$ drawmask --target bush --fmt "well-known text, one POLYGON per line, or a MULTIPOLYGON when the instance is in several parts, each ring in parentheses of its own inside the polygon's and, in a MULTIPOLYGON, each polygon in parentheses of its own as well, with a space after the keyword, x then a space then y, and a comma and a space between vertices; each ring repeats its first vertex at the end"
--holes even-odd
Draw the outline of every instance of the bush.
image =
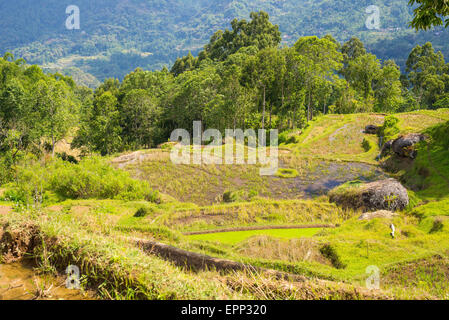
POLYGON ((22 165, 17 171, 17 179, 12 188, 6 191, 6 194, 23 203, 30 203, 39 198, 45 200, 44 195, 47 193, 54 193, 62 199, 87 199, 91 198, 102 199, 115 199, 131 201, 134 200, 145 200, 153 202, 157 202, 159 197, 157 192, 155 192, 149 187, 148 182, 132 179, 127 172, 115 169, 103 160, 98 158, 90 158, 81 161, 77 164, 66 162, 60 159, 55 159, 46 164, 36 163, 22 165))
POLYGON ((320 253, 331 262, 334 267, 338 269, 344 269, 346 266, 340 259, 334 247, 329 244, 327 244, 320 248, 320 253))
POLYGON ((152 211, 147 207, 142 207, 138 209, 134 215, 134 217, 141 218, 139 217, 144 217, 152 213, 152 211))
POLYGON ((372 148, 370 141, 365 138, 364 137, 362 144, 362 146, 365 152, 367 152, 371 150, 372 148))
POLYGON ((241 191, 225 191, 223 195, 223 201, 226 203, 230 203, 240 201, 242 200, 243 195, 241 191))
POLYGON ((276 174, 276 176, 283 178, 294 178, 298 176, 299 174, 297 170, 295 169, 279 169, 276 174))
POLYGON ((287 131, 286 131, 279 134, 278 141, 279 144, 296 144, 300 142, 299 137, 299 136, 294 133, 287 131))
POLYGON ((71 162, 69 163, 77 164, 78 162, 78 161, 74 156, 70 155, 69 155, 65 152, 61 153, 56 153, 56 156, 64 161, 71 162))
POLYGON ((384 142, 386 142, 395 138, 399 134, 400 130, 398 126, 399 120, 399 119, 394 116, 391 115, 386 117, 383 125, 380 129, 379 132, 379 136, 383 137, 384 142))

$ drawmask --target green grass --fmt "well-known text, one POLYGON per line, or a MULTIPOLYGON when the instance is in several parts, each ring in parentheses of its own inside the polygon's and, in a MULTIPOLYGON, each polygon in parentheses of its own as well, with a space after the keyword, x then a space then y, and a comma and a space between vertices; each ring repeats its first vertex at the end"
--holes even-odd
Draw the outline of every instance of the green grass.
POLYGON ((227 244, 236 244, 254 236, 266 235, 286 239, 291 239, 305 237, 310 237, 318 233, 322 229, 316 228, 312 228, 308 229, 281 229, 259 230, 243 231, 229 232, 208 234, 196 235, 192 235, 188 237, 192 240, 215 241, 227 244))
POLYGON ((295 169, 279 169, 277 173, 276 172, 276 176, 283 178, 294 178, 298 176, 299 174, 297 170, 295 169))
MULTIPOLYGON (((231 288, 227 284, 238 276, 218 274, 212 271, 193 273, 154 256, 149 256, 125 240, 126 237, 137 237, 159 241, 182 249, 281 271, 364 286, 366 266, 377 265, 382 273, 382 288, 392 290, 400 297, 415 298, 426 294, 432 297, 448 298, 449 288, 444 282, 447 275, 447 261, 428 260, 437 255, 446 256, 449 249, 449 159, 446 128, 442 123, 449 120, 449 110, 437 110, 394 115, 400 120, 398 124, 401 133, 426 131, 431 137, 428 153, 426 144, 419 145, 418 159, 407 167, 399 167, 395 175, 414 191, 409 191, 413 204, 393 220, 377 219, 370 221, 358 221, 358 212, 342 209, 328 202, 328 196, 323 196, 312 200, 290 199, 300 196, 288 189, 290 180, 279 177, 260 177, 257 166, 175 166, 169 160, 168 153, 161 150, 142 151, 146 158, 141 163, 110 160, 118 167, 132 173, 133 177, 148 181, 148 187, 161 191, 161 204, 119 196, 113 199, 67 200, 37 212, 28 212, 22 208, 0 218, 11 225, 37 223, 50 246, 37 250, 42 255, 39 259, 61 269, 69 262, 81 264, 88 280, 103 283, 102 297, 129 298, 141 297, 155 299, 251 299, 260 297, 259 293, 251 290, 263 284, 265 280, 245 278, 248 282, 242 290, 241 283, 231 288), (341 225, 334 229, 280 229, 227 232, 189 236, 181 235, 186 232, 242 227, 297 225, 309 225, 330 224, 341 225), (223 203, 221 198, 226 190, 242 196, 233 203, 223 203), (391 221, 396 225, 396 238, 392 240, 390 233, 391 221), (324 258, 326 254, 338 262, 338 267, 324 258), (142 214, 135 216, 139 208, 142 214)), ((329 115, 315 119, 303 132, 289 141, 288 147, 292 152, 280 153, 282 165, 293 170, 286 172, 311 182, 323 176, 345 177, 349 169, 359 176, 372 175, 346 162, 362 162, 378 164, 375 159, 379 151, 377 136, 361 134, 365 124, 383 124, 383 116, 365 114, 361 115, 329 115), (340 162, 346 165, 333 170, 323 160, 340 162)), ((269 284, 273 287, 268 296, 286 298, 277 279, 269 284)), ((355 183, 346 183, 337 191, 348 192, 355 183)), ((74 175, 67 173, 65 182, 74 175)), ((239 279, 246 275, 238 274, 239 279)))

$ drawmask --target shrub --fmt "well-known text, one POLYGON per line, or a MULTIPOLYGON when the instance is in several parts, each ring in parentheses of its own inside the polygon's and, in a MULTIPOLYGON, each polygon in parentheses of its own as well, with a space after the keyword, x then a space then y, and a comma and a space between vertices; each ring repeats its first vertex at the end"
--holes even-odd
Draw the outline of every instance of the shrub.
POLYGON ((151 212, 151 210, 147 207, 142 207, 138 209, 134 215, 134 217, 141 218, 139 217, 144 217, 150 214, 151 212))
POLYGON ((442 230, 444 226, 443 221, 439 218, 435 218, 433 222, 432 228, 431 229, 429 233, 434 233, 438 232, 442 230))
POLYGON ((398 128, 399 119, 394 116, 391 115, 386 117, 383 126, 380 128, 379 132, 379 136, 383 137, 384 142, 394 139, 399 133, 400 131, 399 126, 398 128))
POLYGON ((362 144, 362 146, 365 152, 366 152, 370 151, 372 147, 370 141, 365 138, 364 137, 362 144))
POLYGON ((60 159, 54 159, 45 164, 37 163, 27 163, 21 166, 17 171, 17 178, 12 188, 6 190, 6 195, 13 197, 18 201, 25 203, 31 203, 37 198, 45 200, 44 195, 50 193, 54 193, 62 199, 87 199, 91 198, 102 199, 115 199, 131 201, 134 200, 144 200, 157 202, 159 197, 158 193, 152 190, 147 182, 133 179, 127 172, 115 169, 103 160, 99 158, 90 158, 81 161, 77 164, 66 162, 60 159))
POLYGON ((223 201, 226 203, 230 203, 240 201, 242 200, 242 196, 243 196, 242 192, 238 191, 225 191, 223 195, 223 201))
POLYGON ((276 176, 283 178, 294 178, 298 176, 299 174, 297 170, 295 169, 279 169, 276 174, 276 176))
POLYGON ((65 152, 61 152, 63 153, 56 153, 56 156, 64 161, 71 162, 69 163, 77 164, 78 162, 78 161, 74 156, 70 155, 69 155, 65 152))
POLYGON ((326 244, 320 248, 320 253, 331 262, 334 267, 338 269, 344 269, 346 266, 340 259, 334 247, 329 244, 326 244))
POLYGON ((299 136, 295 133, 289 132, 290 131, 286 131, 279 134, 278 141, 279 144, 296 144, 300 142, 300 140, 299 136))

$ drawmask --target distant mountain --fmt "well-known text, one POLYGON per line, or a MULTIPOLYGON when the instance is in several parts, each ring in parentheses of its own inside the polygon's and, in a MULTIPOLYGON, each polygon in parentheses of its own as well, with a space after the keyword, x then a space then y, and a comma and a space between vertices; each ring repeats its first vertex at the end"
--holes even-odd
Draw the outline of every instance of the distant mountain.
POLYGON ((0 52, 11 51, 18 57, 23 57, 30 63, 40 64, 48 71, 62 70, 71 75, 79 82, 94 86, 107 77, 120 78, 137 67, 148 69, 158 69, 165 65, 169 66, 179 57, 190 51, 195 54, 205 45, 216 30, 228 28, 233 18, 248 18, 251 11, 263 10, 269 13, 273 23, 279 24, 284 44, 292 44, 301 36, 331 34, 340 41, 345 41, 354 36, 361 38, 370 50, 381 58, 394 58, 399 65, 403 65, 412 47, 430 40, 449 57, 449 32, 444 30, 416 33, 407 27, 412 15, 412 10, 408 5, 408 0, 255 0, 57 0, 17 0, 0 2, 0 52), (66 29, 66 7, 76 5, 80 10, 80 30, 70 30, 66 29), (380 29, 368 29, 364 23, 370 15, 365 10, 372 5, 379 6, 380 29))

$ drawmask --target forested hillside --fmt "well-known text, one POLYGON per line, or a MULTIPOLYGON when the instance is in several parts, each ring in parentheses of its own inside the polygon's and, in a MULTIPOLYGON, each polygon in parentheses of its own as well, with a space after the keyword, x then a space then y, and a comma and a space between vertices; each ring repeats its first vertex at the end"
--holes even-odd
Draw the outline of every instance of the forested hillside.
POLYGON ((173 130, 183 128, 191 131, 193 121, 202 121, 204 129, 216 128, 222 131, 228 128, 279 129, 281 142, 285 142, 298 130, 306 129, 317 116, 328 114, 345 114, 375 112, 390 113, 449 107, 449 67, 442 53, 435 50, 430 42, 409 51, 402 75, 397 64, 391 60, 382 61, 375 55, 368 52, 363 42, 355 37, 342 44, 330 35, 301 37, 291 46, 280 47, 282 39, 278 26, 272 23, 266 12, 251 12, 249 20, 234 20, 227 32, 217 31, 197 57, 190 54, 176 60, 171 69, 165 68, 155 71, 137 69, 125 76, 124 81, 108 78, 95 91, 75 85, 72 79, 56 74, 47 76, 36 66, 30 66, 8 53, 0 61, 0 117, 3 129, 0 133, 0 149, 9 152, 3 167, 8 168, 28 152, 41 155, 45 149, 53 150, 56 142, 67 136, 71 121, 74 130, 72 146, 86 154, 96 152, 106 155, 124 151, 153 147, 168 141, 173 130))
POLYGON ((9 51, 31 63, 42 65, 46 71, 61 71, 74 77, 77 82, 95 86, 108 77, 122 78, 137 67, 154 70, 166 65, 170 67, 177 57, 183 56, 192 50, 193 56, 200 51, 214 32, 228 27, 233 18, 248 19, 250 12, 262 10, 270 14, 272 23, 279 25, 283 44, 291 45, 301 36, 313 35, 322 36, 329 34, 342 43, 354 35, 364 41, 368 49, 382 59, 394 59, 399 66, 404 67, 408 52, 416 45, 431 41, 435 47, 448 55, 447 30, 434 30, 417 34, 407 27, 412 18, 412 10, 406 0, 380 0, 374 1, 322 0, 318 1, 290 0, 277 1, 219 0, 213 2, 204 0, 129 0, 109 0, 87 1, 49 0, 43 1, 19 0, 14 2, 4 1, 0 4, 0 52, 9 51), (75 3, 80 8, 81 28, 77 30, 66 30, 66 7, 75 3), (365 10, 369 5, 377 5, 380 9, 380 30, 368 30, 364 24, 368 16, 365 10))
MULTIPOLYGON (((449 25, 449 4, 447 0, 410 1, 419 6, 412 17, 402 1, 378 2, 390 18, 383 18, 380 30, 366 31, 363 26, 366 1, 353 5, 348 1, 255 1, 251 7, 242 1, 94 1, 79 1, 82 29, 64 30, 66 1, 20 1, 1 4, 1 46, 10 50, 0 57, 0 299, 61 299, 67 294, 60 291, 63 284, 80 299, 214 300, 449 299, 449 67, 438 41, 416 44, 412 31, 402 29, 409 19, 418 30, 449 25), (263 129, 278 131, 278 136, 264 143, 263 129), (55 71, 62 69, 73 77, 55 71), (258 132, 257 144, 252 133, 258 132), (81 85, 88 82, 94 89, 81 85)), ((418 35, 420 41, 441 31, 418 35)))

